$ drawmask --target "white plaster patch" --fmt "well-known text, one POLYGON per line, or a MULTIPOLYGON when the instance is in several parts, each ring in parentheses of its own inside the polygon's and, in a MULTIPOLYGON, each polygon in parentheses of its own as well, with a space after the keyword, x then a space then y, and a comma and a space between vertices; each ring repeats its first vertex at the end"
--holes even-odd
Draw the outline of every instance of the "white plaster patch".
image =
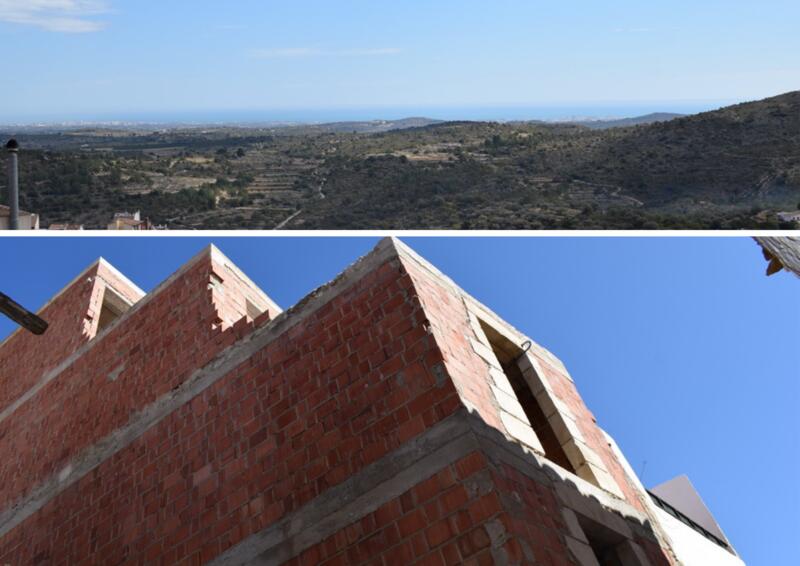
POLYGON ((63 482, 67 480, 72 473, 73 469, 73 468, 71 464, 63 468, 59 474, 58 477, 59 482, 63 482))

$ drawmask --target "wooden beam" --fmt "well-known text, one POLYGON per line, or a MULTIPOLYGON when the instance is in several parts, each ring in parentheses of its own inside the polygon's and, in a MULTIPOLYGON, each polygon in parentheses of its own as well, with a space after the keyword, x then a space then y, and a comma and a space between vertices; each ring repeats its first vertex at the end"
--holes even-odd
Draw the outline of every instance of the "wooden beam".
POLYGON ((21 326, 36 335, 41 335, 45 333, 48 327, 48 323, 36 315, 25 309, 3 293, 0 293, 0 313, 3 313, 21 326))
POLYGON ((770 262, 767 271, 767 275, 773 275, 784 269, 797 275, 800 276, 800 237, 756 237, 755 240, 761 245, 765 259, 770 262))

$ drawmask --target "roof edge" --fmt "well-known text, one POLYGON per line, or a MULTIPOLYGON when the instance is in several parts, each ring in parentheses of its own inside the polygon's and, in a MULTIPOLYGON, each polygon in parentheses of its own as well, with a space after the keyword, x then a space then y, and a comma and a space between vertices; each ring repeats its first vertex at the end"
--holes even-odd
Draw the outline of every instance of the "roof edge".
POLYGON ((243 281, 273 310, 278 314, 284 311, 272 298, 226 255, 215 245, 211 243, 205 249, 211 258, 229 269, 239 278, 243 281))
POLYGON ((565 365, 556 355, 516 328, 483 303, 462 288, 433 264, 419 254, 408 245, 396 237, 387 237, 385 245, 391 245, 400 257, 414 262, 447 286, 457 295, 470 302, 476 307, 513 334, 520 338, 519 343, 529 340, 534 348, 549 361, 555 364, 558 369, 563 371, 566 377, 573 380, 565 365))
POLYGON ((714 515, 687 474, 681 474, 648 490, 707 530, 727 543, 732 550, 734 548, 714 515), (699 509, 692 508, 692 504, 699 505, 699 509), (678 490, 676 494, 672 489, 678 490))
MULTIPOLYGON (((69 289, 75 285, 79 281, 88 275, 92 270, 97 268, 103 262, 108 263, 101 257, 99 257, 77 275, 72 278, 68 283, 63 286, 40 307, 34 313, 39 315, 69 289)), ((0 342, 0 350, 2 350, 11 339, 24 329, 17 327, 13 332, 0 342)), ((110 264, 107 265, 116 271, 110 264)))
POLYGON ((130 287, 133 291, 139 295, 139 301, 148 294, 138 286, 134 282, 102 256, 98 259, 97 263, 110 271, 124 283, 130 287))
MULTIPOLYGON (((385 237, 375 248, 348 267, 335 279, 313 291, 291 308, 281 312, 267 323, 218 353, 216 359, 225 357, 265 335, 281 334, 301 322, 364 276, 390 259, 397 256, 397 252, 390 239, 385 237)), ((39 387, 58 378, 63 371, 101 342, 102 338, 126 321, 201 260, 225 257, 214 245, 210 244, 206 246, 170 276, 92 339, 84 344, 50 371, 45 373, 33 387, 21 397, 0 412, 0 422, 11 416, 39 387)), ((74 280, 76 280, 88 273, 91 268, 99 264, 99 259, 74 280)))

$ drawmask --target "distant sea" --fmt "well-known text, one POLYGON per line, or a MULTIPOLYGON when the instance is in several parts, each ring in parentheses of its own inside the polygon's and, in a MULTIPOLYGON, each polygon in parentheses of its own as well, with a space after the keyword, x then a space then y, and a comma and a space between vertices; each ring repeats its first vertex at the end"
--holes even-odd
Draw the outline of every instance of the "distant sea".
POLYGON ((657 112, 692 114, 715 109, 733 103, 729 101, 714 102, 678 102, 614 103, 575 105, 507 106, 481 107, 447 107, 437 106, 304 109, 150 112, 90 113, 55 115, 0 116, 0 124, 30 125, 35 124, 102 123, 187 124, 265 124, 288 123, 323 123, 349 121, 394 120, 411 117, 422 117, 441 120, 500 121, 532 120, 557 121, 630 118, 657 112))

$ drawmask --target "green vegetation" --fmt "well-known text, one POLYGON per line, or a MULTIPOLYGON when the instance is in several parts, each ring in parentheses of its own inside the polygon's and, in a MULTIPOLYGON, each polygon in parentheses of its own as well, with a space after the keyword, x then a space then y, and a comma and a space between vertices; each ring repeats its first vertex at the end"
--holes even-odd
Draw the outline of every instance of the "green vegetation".
POLYGON ((166 223, 172 228, 273 228, 292 217, 286 228, 320 229, 410 228, 507 229, 771 229, 794 227, 777 221, 776 211, 794 209, 800 198, 800 91, 778 97, 688 117, 624 127, 588 127, 574 124, 449 122, 441 124, 414 118, 400 123, 358 123, 272 128, 177 129, 155 132, 120 130, 36 131, 21 135, 22 207, 40 213, 44 227, 55 222, 83 223, 88 227, 104 227, 115 211, 139 209, 156 223, 166 223))

